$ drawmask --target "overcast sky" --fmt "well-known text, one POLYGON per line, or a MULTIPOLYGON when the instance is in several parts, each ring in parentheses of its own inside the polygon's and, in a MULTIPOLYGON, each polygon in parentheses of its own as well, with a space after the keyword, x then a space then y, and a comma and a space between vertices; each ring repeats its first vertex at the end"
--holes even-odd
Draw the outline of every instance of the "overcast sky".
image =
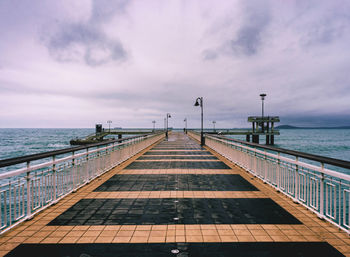
POLYGON ((204 97, 205 127, 212 127, 212 121, 216 120, 216 127, 248 127, 247 116, 261 114, 260 93, 266 93, 265 115, 280 115, 282 124, 307 126, 322 125, 350 125, 350 0, 302 0, 298 1, 286 0, 265 1, 261 0, 197 0, 158 0, 119 1, 105 0, 40 0, 0 0, 0 127, 93 127, 98 122, 114 121, 112 126, 133 127, 152 127, 152 120, 156 120, 156 127, 163 127, 166 112, 172 113, 168 126, 183 127, 183 119, 187 117, 189 127, 200 127, 200 108, 192 106, 199 95, 204 97))

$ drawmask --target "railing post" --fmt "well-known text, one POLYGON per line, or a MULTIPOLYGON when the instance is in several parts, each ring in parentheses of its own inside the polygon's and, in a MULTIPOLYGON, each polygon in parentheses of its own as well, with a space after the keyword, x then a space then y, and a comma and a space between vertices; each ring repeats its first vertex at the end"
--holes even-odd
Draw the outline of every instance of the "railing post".
POLYGON ((267 173, 267 165, 268 167, 267 163, 267 159, 266 150, 264 150, 264 180, 266 183, 268 179, 267 176, 268 178, 267 173))
MULTIPOLYGON (((31 219, 32 218, 31 211, 31 184, 30 175, 30 171, 27 171, 26 177, 27 191, 27 211, 26 216, 27 219, 31 219)), ((30 167, 30 162, 27 162, 27 169, 31 168, 30 167)), ((11 220, 11 217, 10 218, 11 220)))
POLYGON ((295 193, 294 191, 295 200, 298 201, 299 199, 298 200, 299 196, 299 186, 298 181, 299 183, 298 178, 298 164, 297 164, 299 159, 297 155, 296 158, 296 162, 295 171, 294 175, 295 173, 294 187, 295 193))
POLYGON ((54 186, 53 190, 54 188, 53 192, 54 196, 53 194, 53 201, 55 204, 57 197, 57 179, 56 168, 56 164, 54 163, 56 159, 56 157, 54 154, 53 159, 53 188, 54 186))
POLYGON ((89 148, 86 148, 86 167, 85 182, 88 183, 89 181, 89 155, 88 157, 89 153, 89 148))
POLYGON ((72 158, 73 156, 72 161, 72 191, 75 191, 75 182, 74 178, 75 174, 74 175, 75 169, 75 159, 74 157, 75 153, 73 150, 72 154, 72 158))
POLYGON ((278 155, 277 164, 276 177, 277 181, 276 181, 277 183, 276 184, 278 189, 280 189, 280 170, 281 172, 280 167, 280 152, 278 152, 277 155, 278 155))
POLYGON ((324 219, 324 179, 325 181, 324 175, 324 171, 323 173, 324 167, 324 163, 321 163, 321 169, 322 169, 320 185, 320 218, 324 219))

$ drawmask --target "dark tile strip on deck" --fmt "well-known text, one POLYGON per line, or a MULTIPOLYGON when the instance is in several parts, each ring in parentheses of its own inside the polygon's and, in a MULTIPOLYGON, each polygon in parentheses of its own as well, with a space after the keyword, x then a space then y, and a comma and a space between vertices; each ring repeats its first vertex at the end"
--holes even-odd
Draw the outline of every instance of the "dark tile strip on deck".
POLYGON ((149 151, 144 154, 145 156, 152 155, 213 155, 208 151, 149 151))
POLYGON ((174 162, 168 161, 158 161, 156 162, 134 162, 127 166, 125 169, 230 169, 230 167, 226 165, 226 164, 222 162, 208 161, 195 161, 197 162, 183 161, 184 162, 178 161, 174 162))
POLYGON ((183 191, 258 191, 258 189, 238 174, 227 175, 223 174, 217 174, 213 175, 205 174, 201 175, 193 174, 172 174, 150 175, 145 174, 139 175, 121 175, 119 174, 114 176, 105 182, 93 191, 97 192, 130 191, 172 191, 176 190, 183 191))
POLYGON ((59 257, 64 256, 89 257, 93 256, 114 257, 119 256, 123 257, 127 256, 142 257, 171 257, 175 256, 182 257, 233 257, 299 257, 339 257, 344 256, 329 244, 322 242, 242 242, 238 243, 165 243, 113 244, 23 244, 19 246, 13 251, 7 255, 8 257, 21 256, 29 256, 44 257, 59 257))
POLYGON ((214 198, 180 198, 176 199, 170 198, 148 199, 124 199, 82 199, 62 214, 49 223, 49 225, 155 225, 178 224, 301 224, 298 220, 269 198, 224 198, 218 199, 214 198))

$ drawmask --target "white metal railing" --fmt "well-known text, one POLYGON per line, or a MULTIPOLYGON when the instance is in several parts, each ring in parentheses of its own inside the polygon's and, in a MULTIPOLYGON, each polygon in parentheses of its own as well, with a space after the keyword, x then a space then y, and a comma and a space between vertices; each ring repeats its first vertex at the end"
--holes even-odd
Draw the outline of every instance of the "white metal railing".
POLYGON ((83 186, 101 175, 164 137, 164 133, 123 139, 121 142, 115 142, 106 144, 99 147, 91 147, 78 151, 72 151, 64 154, 64 156, 54 155, 31 162, 29 161, 25 163, 25 167, 13 170, 0 174, 0 235, 23 221, 29 219, 35 214, 53 204, 65 196, 83 186))
POLYGON ((187 131, 187 134, 191 137, 197 140, 198 141, 200 141, 201 140, 200 135, 199 133, 192 131, 187 131))
MULTIPOLYGON (((233 140, 227 139, 221 137, 205 135, 206 145, 236 164, 273 187, 317 214, 320 218, 325 219, 350 234, 350 175, 325 168, 325 163, 320 162, 319 166, 300 161, 297 155, 294 159, 283 156, 283 151, 279 152, 277 147, 272 151, 258 149, 247 145, 243 143, 238 143, 233 140)), ((194 132, 189 134, 198 140, 199 135, 194 132)))

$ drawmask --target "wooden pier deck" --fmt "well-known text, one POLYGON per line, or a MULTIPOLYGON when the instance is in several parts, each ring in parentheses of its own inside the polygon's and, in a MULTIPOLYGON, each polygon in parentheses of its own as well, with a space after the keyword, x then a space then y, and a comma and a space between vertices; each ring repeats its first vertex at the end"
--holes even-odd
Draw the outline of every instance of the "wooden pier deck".
POLYGON ((182 133, 171 133, 168 141, 163 141, 150 147, 131 159, 45 210, 31 220, 23 223, 0 237, 0 255, 13 256, 179 256, 250 256, 254 257, 267 256, 350 256, 350 239, 348 235, 332 225, 319 219, 312 213, 303 207, 294 203, 242 169, 236 166, 208 148, 201 148, 198 143, 182 133))

